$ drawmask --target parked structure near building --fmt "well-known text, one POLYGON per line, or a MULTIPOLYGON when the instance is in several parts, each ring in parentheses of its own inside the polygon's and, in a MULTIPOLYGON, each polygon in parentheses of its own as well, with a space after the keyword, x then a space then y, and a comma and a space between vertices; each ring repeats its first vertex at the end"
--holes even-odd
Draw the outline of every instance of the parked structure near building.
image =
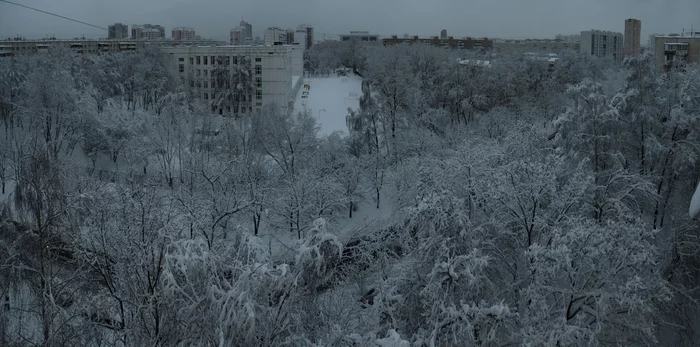
POLYGON ((586 54, 601 58, 606 57, 611 57, 616 60, 620 60, 623 56, 623 33, 597 30, 581 31, 580 52, 586 54))
POLYGON ((270 27, 265 30, 264 35, 264 41, 265 45, 273 45, 276 43, 286 43, 287 39, 287 35, 286 30, 283 30, 277 27, 270 27))
POLYGON ((151 40, 156 39, 165 39, 165 30, 163 26, 159 25, 146 24, 144 25, 132 25, 131 36, 132 39, 147 39, 151 40))
POLYGON ((128 25, 127 25, 120 23, 116 23, 108 26, 108 38, 111 39, 128 39, 129 36, 128 25))
POLYGON ((674 64, 685 63, 700 63, 700 32, 696 35, 670 36, 664 36, 658 35, 654 37, 654 50, 657 60, 662 67, 666 69, 671 68, 674 64))
POLYGON ((192 28, 183 27, 180 27, 172 29, 172 39, 179 41, 186 40, 194 40, 196 36, 195 34, 195 30, 192 28))
POLYGON ((282 112, 289 112, 294 99, 292 80, 293 56, 302 57, 304 55, 293 55, 294 49, 291 45, 245 46, 219 46, 173 47, 163 48, 164 52, 171 55, 173 63, 185 85, 189 86, 194 96, 210 102, 212 113, 230 116, 238 116, 261 109, 263 105, 274 103, 279 106, 282 112), (222 71, 234 71, 240 67, 251 72, 252 82, 240 93, 235 86, 240 82, 234 79, 236 74, 222 71), (225 93, 234 93, 233 100, 225 97, 225 93))
POLYGON ((431 38, 419 38, 417 35, 410 38, 398 38, 395 34, 392 37, 383 39, 383 45, 386 46, 398 44, 415 44, 415 43, 435 46, 456 49, 476 49, 478 48, 489 49, 493 48, 493 41, 486 38, 480 39, 467 38, 461 39, 455 39, 451 36, 444 40, 439 39, 439 37, 435 36, 431 38))
POLYGON ((625 56, 635 56, 641 54, 641 21, 636 19, 625 19, 624 45, 623 52, 625 56))
POLYGON ((374 34, 370 34, 369 31, 352 31, 348 34, 340 35, 340 41, 347 41, 356 40, 364 42, 375 42, 379 41, 379 35, 374 34))
POLYGON ((551 53, 557 53, 565 51, 580 51, 580 43, 561 40, 559 39, 526 39, 524 40, 494 40, 494 46, 498 51, 515 52, 551 53))

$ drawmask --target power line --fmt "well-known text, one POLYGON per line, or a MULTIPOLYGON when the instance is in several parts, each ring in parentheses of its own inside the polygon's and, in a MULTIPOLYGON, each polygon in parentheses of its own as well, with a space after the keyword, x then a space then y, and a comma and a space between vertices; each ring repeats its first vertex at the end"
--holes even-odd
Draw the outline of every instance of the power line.
POLYGON ((108 29, 101 27, 88 23, 78 20, 67 17, 53 13, 45 11, 35 8, 20 4, 5 0, 0 0, 0 2, 2 2, 22 7, 57 17, 75 22, 93 27, 104 30, 108 30, 108 29))

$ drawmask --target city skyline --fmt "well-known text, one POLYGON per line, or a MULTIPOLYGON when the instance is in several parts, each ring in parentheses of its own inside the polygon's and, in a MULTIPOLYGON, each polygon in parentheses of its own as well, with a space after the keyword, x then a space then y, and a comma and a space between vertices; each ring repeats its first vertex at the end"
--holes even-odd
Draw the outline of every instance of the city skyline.
MULTIPOLYGON (((414 3, 404 4, 397 2, 381 3, 360 0, 352 3, 319 3, 308 0, 301 0, 293 3, 270 0, 258 2, 244 0, 233 5, 224 0, 181 1, 174 4, 170 1, 156 0, 145 2, 127 0, 117 3, 99 2, 84 0, 64 0, 59 3, 47 0, 29 0, 22 4, 84 21, 106 28, 110 24, 119 22, 130 25, 142 23, 157 23, 169 29, 182 26, 194 28, 202 37, 228 41, 230 29, 236 27, 242 18, 253 25, 253 36, 262 36, 266 27, 294 28, 300 23, 311 23, 315 28, 317 41, 323 39, 324 34, 332 36, 355 30, 366 30, 383 36, 402 35, 438 36, 442 28, 455 37, 465 36, 497 38, 552 38, 558 34, 573 34, 592 29, 624 32, 624 19, 637 17, 643 24, 641 37, 654 33, 672 33, 691 30, 691 24, 700 30, 700 23, 692 23, 699 19, 692 13, 700 13, 700 2, 689 0, 677 0, 660 3, 649 0, 621 0, 613 4, 600 0, 578 0, 565 4, 552 0, 538 0, 536 4, 524 5, 511 0, 486 1, 478 0, 467 5, 451 0, 441 0, 429 3, 414 3), (386 11, 392 11, 392 16, 386 16, 386 11), (371 5, 374 10, 368 11, 366 7, 371 5), (484 15, 498 11, 498 15, 484 15)), ((107 37, 107 31, 68 21, 6 3, 0 3, 0 37, 23 36, 29 38, 54 37, 107 37)))

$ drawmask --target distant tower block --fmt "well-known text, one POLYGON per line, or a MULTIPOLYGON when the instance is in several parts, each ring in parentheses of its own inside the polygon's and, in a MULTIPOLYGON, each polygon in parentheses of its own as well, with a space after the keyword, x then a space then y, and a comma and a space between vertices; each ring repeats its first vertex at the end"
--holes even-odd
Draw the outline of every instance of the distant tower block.
POLYGON ((442 40, 446 40, 448 38, 447 31, 446 29, 442 29, 441 32, 440 37, 442 40))

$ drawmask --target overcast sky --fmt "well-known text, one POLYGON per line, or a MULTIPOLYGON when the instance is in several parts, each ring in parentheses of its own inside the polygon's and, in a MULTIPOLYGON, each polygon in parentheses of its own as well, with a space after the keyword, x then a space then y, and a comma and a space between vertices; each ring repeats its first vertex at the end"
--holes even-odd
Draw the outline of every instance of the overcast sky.
MULTIPOLYGON (((253 25, 254 35, 261 35, 266 27, 292 28, 302 23, 314 25, 317 39, 354 30, 364 30, 383 35, 438 35, 443 28, 456 37, 468 36, 498 38, 550 38, 559 33, 577 33, 583 30, 597 29, 623 32, 625 18, 636 18, 642 20, 642 44, 649 34, 681 32, 684 26, 688 31, 692 23, 700 32, 700 0, 109 0, 11 0, 19 3, 105 27, 114 22, 121 22, 130 25, 148 23, 165 25, 167 38, 173 26, 192 26, 198 35, 227 41, 229 29, 237 25, 242 16, 253 25)), ((40 38, 50 34, 62 39, 78 36, 99 37, 107 36, 105 31, 5 3, 0 2, 0 37, 20 35, 30 38, 40 38)))

